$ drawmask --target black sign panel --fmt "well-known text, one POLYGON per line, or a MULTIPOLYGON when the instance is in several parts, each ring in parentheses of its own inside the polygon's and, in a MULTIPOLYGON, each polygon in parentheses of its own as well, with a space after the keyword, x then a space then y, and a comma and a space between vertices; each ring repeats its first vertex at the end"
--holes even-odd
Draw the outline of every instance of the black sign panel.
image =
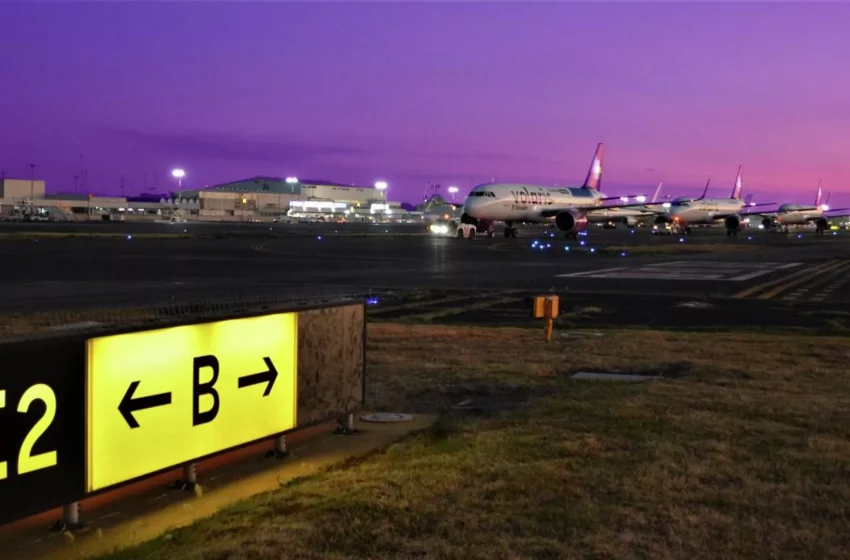
POLYGON ((0 525, 82 499, 85 488, 85 337, 71 337, 63 339, 35 341, 0 345, 0 525))

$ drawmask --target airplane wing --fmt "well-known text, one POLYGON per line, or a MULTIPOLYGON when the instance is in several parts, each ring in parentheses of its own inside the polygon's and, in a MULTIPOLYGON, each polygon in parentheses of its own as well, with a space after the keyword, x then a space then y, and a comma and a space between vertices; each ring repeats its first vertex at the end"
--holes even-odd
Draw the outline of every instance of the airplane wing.
MULTIPOLYGON (((718 214, 713 214, 713 219, 724 219, 727 217, 735 215, 739 215, 744 217, 758 215, 763 215, 767 216, 776 214, 776 212, 769 212, 765 213, 759 212, 754 212, 738 211, 738 212, 718 214)), ((751 208, 763 206, 774 206, 778 203, 758 203, 744 208, 751 208)))
MULTIPOLYGON (((571 209, 581 210, 587 212, 629 208, 638 208, 645 209, 648 214, 659 214, 666 213, 666 209, 661 209, 657 211, 648 208, 654 206, 662 207, 662 203, 643 203, 627 203, 611 205, 571 205, 567 207, 553 208, 542 211, 542 217, 547 218, 556 216, 560 212, 571 209)), ((607 200, 605 199, 596 199, 599 200, 607 200)))
MULTIPOLYGON (((829 214, 824 213, 823 217, 827 219, 841 218, 844 217, 850 217, 850 208, 844 208, 842 209, 828 210, 829 214), (844 212, 844 214, 832 214, 832 212, 844 212)), ((816 217, 812 219, 817 219, 816 217)))
POLYGON ((759 211, 754 212, 742 212, 738 214, 745 217, 755 216, 772 217, 776 217, 781 215, 784 213, 777 211, 769 211, 765 212, 759 211))

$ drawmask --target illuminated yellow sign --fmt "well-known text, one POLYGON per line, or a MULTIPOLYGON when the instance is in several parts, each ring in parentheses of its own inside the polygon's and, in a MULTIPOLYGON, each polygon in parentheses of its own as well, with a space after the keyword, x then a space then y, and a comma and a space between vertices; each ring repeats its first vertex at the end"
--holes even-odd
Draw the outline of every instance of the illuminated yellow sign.
POLYGON ((187 462, 220 451, 294 428, 296 424, 297 396, 297 313, 293 312, 95 338, 87 342, 87 491, 93 491, 187 462))

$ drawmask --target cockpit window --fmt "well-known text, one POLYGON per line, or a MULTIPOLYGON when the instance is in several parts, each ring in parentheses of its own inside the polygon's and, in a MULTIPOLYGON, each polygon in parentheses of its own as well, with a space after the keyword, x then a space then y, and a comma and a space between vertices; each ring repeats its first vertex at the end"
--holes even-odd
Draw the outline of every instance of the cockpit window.
POLYGON ((672 206, 682 207, 686 207, 690 206, 690 205, 689 201, 677 201, 673 202, 672 206))

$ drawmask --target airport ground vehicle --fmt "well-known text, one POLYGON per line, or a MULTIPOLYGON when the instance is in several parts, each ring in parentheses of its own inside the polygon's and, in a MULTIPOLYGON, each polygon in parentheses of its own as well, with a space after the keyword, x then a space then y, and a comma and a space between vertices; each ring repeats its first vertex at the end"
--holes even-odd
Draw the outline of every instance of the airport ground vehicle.
POLYGON ((476 226, 471 224, 462 223, 457 219, 452 219, 448 220, 437 220, 428 227, 432 234, 442 236, 455 237, 459 239, 474 239, 478 232, 476 226))

